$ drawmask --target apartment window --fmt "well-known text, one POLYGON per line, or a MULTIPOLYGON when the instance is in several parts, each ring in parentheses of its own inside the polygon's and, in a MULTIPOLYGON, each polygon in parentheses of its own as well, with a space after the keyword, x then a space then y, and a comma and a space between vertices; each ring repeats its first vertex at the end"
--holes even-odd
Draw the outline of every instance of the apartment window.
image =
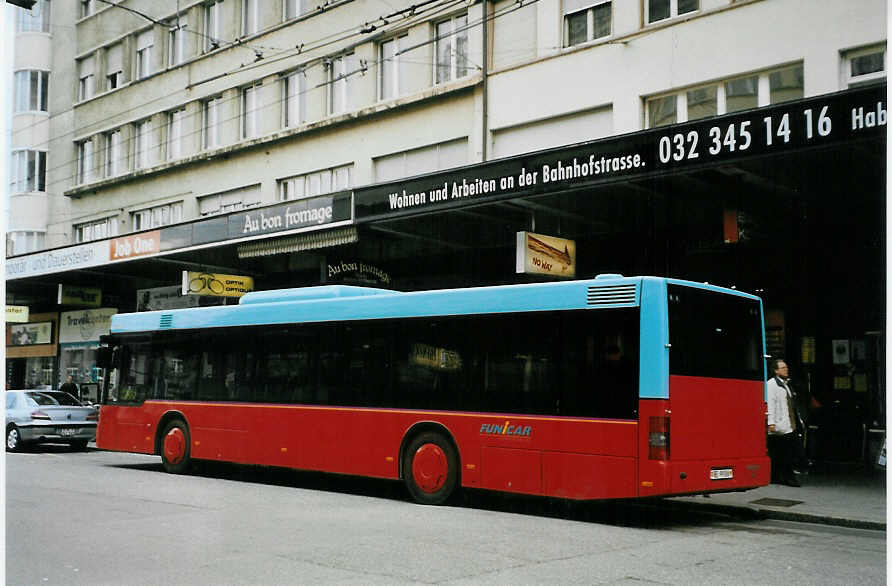
POLYGON ((222 0, 206 4, 204 10, 205 34, 205 51, 211 51, 219 47, 222 34, 223 23, 222 0))
POLYGON ((49 4, 48 0, 38 0, 32 7, 30 11, 20 7, 16 12, 16 32, 49 32, 50 16, 49 4))
POLYGON ((704 118, 782 102, 803 97, 803 68, 802 63, 747 76, 704 85, 666 95, 646 99, 646 121, 649 128, 704 118))
POLYGON ((241 92, 241 132, 242 138, 250 138, 256 136, 257 132, 258 102, 259 86, 250 86, 252 87, 243 88, 241 92))
POLYGON ((405 55, 396 54, 407 46, 408 34, 397 37, 380 43, 380 52, 379 57, 380 61, 379 92, 380 99, 384 100, 396 97, 406 92, 406 82, 408 78, 405 55))
POLYGON ((34 192, 44 192, 46 188, 46 152, 33 150, 17 150, 12 152, 12 162, 10 172, 11 179, 10 184, 12 194, 34 192))
POLYGON ((134 153, 134 165, 137 169, 149 167, 151 162, 150 154, 151 144, 150 140, 151 134, 151 120, 148 119, 135 124, 134 153))
POLYGON ((111 217, 75 225, 74 227, 75 235, 75 241, 78 243, 91 241, 118 235, 118 221, 116 217, 111 217))
POLYGON ((182 63, 185 59, 185 48, 184 50, 186 28, 186 24, 178 25, 178 19, 174 19, 168 23, 168 66, 172 67, 182 63))
POLYGON ((611 34, 612 14, 612 2, 603 0, 563 0, 564 26, 564 46, 571 46, 606 37, 611 34))
POLYGON ((168 114, 167 137, 167 159, 170 160, 181 158, 183 154, 183 122, 186 116, 186 109, 179 109, 168 114))
POLYGON ((468 142, 466 137, 436 144, 390 154, 373 159, 375 182, 388 181, 460 166, 468 163, 468 142))
POLYGON ((205 196, 198 199, 199 209, 199 215, 206 216, 227 213, 260 205, 260 189, 259 185, 237 189, 221 193, 205 196))
POLYGON ((844 73, 843 82, 845 86, 850 87, 879 80, 885 79, 885 55, 886 51, 884 46, 867 48, 848 52, 844 55, 843 62, 844 73))
POLYGON ((279 181, 279 198, 283 201, 299 199, 346 190, 352 187, 351 179, 353 164, 330 168, 311 173, 294 176, 279 181))
POLYGON ((646 0, 645 4, 646 10, 646 23, 652 23, 671 18, 699 10, 699 0, 646 0))
POLYGON ((152 72, 152 54, 154 41, 153 30, 150 29, 136 36, 136 57, 137 79, 141 79, 149 76, 152 72))
POLYGON ((46 112, 48 109, 48 84, 49 72, 32 70, 30 71, 17 71, 14 76, 15 86, 15 99, 14 103, 16 112, 32 111, 42 111, 46 112))
POLYGON ((109 46, 106 50, 106 90, 112 90, 121 86, 123 82, 123 47, 121 43, 109 46))
POLYGON ((135 211, 131 215, 131 224, 133 232, 155 228, 181 222, 183 215, 183 202, 176 202, 135 211))
POLYGON ((83 18, 89 16, 95 12, 95 0, 80 0, 80 17, 83 18))
POLYGON ((295 18, 301 14, 303 9, 301 0, 284 0, 283 11, 284 16, 284 20, 295 18))
POLYGON ((242 36, 246 36, 254 34, 259 30, 259 0, 242 0, 242 36))
POLYGON ((330 60, 328 67, 328 106, 329 114, 336 114, 349 110, 351 85, 350 80, 350 76, 355 73, 355 66, 353 53, 330 60))
POLYGON ((217 97, 205 101, 203 104, 202 123, 202 140, 203 148, 208 149, 219 146, 219 112, 222 101, 222 97, 217 97))
POLYGON ((7 233, 7 255, 15 255, 28 253, 43 249, 45 246, 45 233, 36 231, 16 231, 7 233))
POLYGON ((437 24, 435 79, 438 84, 463 77, 468 75, 468 67, 467 50, 468 46, 467 15, 457 16, 437 24))
POLYGON ((119 129, 114 131, 107 133, 105 137, 105 157, 106 177, 113 177, 119 175, 124 169, 124 156, 122 140, 122 131, 119 129))
POLYGON ((286 75, 282 79, 282 97, 283 109, 282 116, 283 127, 291 127, 300 124, 304 119, 304 114, 303 110, 304 102, 302 98, 305 74, 301 71, 296 71, 286 75))
POLYGON ((79 62, 79 91, 78 96, 81 101, 91 98, 94 94, 94 57, 90 56, 83 59, 79 62))
POLYGON ((94 158, 94 144, 92 139, 78 143, 78 169, 77 171, 78 183, 87 183, 93 180, 94 158))

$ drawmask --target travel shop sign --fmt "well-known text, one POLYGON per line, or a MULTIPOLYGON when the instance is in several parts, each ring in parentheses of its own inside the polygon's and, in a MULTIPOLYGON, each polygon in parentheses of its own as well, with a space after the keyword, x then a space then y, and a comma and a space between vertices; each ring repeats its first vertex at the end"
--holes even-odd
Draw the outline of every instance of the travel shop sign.
POLYGON ((715 165, 741 159, 826 146, 844 141, 884 135, 887 122, 886 85, 882 84, 752 110, 559 148, 355 190, 355 216, 357 222, 409 215, 510 198, 579 189, 615 181, 715 165))

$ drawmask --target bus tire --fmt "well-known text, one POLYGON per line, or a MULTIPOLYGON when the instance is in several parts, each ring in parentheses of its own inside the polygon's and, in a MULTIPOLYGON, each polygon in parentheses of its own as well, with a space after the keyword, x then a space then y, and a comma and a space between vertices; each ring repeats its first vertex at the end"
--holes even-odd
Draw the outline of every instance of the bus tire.
POLYGON ((184 473, 190 468, 190 450, 191 440, 188 428, 185 422, 180 419, 174 419, 165 426, 160 438, 160 449, 163 465, 166 472, 176 474, 184 473))
POLYGON ((452 494, 458 482, 458 456, 452 443, 441 434, 434 432, 426 432, 414 437, 408 444, 404 455, 403 468, 403 476, 409 492, 413 499, 420 504, 435 505, 444 503, 452 494))

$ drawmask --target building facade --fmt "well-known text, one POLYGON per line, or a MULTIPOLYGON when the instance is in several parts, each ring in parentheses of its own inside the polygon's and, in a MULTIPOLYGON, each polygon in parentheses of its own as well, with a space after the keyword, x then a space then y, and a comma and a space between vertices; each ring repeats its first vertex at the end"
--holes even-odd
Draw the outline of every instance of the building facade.
MULTIPOLYGON (((884 225, 876 220, 885 203, 885 137, 866 132, 885 123, 886 3, 782 0, 629 0, 433 1, 413 4, 344 0, 315 5, 299 0, 60 2, 39 2, 48 31, 18 33, 17 52, 16 79, 33 110, 16 111, 15 136, 36 146, 13 151, 13 169, 29 169, 13 181, 7 302, 42 312, 80 309, 62 302, 60 285, 102 288, 104 308, 138 310, 138 291, 179 286, 182 270, 252 276, 257 289, 356 281, 405 290, 514 282, 542 278, 516 271, 517 233, 526 231, 574 241, 578 276, 609 272, 661 274, 702 280, 757 292, 765 299, 772 354, 789 357, 802 386, 855 433, 832 453, 842 458, 863 450, 870 430, 884 421, 884 225), (679 162, 659 172, 642 149, 639 164, 617 151, 635 145, 636 135, 653 147, 653 161, 679 162), (812 100, 839 94, 845 117, 812 100), (587 182, 596 162, 622 172, 587 182), (750 141, 797 145, 793 150, 749 149, 750 141), (577 143, 606 145, 588 162, 577 143), (850 105, 881 86, 883 100, 850 105), (841 142, 817 144, 848 129, 841 142), (43 57, 28 43, 52 48, 43 57)), ((55 379, 67 369, 60 352, 55 379)))

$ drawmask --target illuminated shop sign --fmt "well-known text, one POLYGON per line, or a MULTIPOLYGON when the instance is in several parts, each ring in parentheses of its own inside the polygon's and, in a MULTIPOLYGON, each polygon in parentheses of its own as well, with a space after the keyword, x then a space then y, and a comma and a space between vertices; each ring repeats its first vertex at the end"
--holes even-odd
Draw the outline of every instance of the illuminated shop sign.
POLYGON ((184 271, 182 275, 182 294, 223 297, 240 297, 254 289, 253 278, 246 276, 184 271))

